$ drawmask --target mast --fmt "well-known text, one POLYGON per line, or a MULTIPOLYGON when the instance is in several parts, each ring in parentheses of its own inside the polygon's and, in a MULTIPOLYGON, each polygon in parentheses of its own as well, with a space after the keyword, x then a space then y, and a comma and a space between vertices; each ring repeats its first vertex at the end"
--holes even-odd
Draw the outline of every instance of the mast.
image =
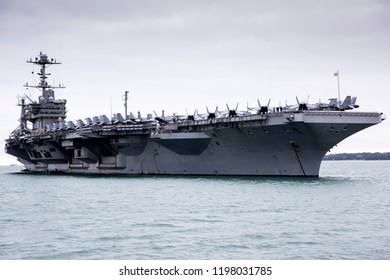
POLYGON ((26 108, 25 99, 23 98, 21 98, 19 104, 18 102, 18 106, 21 106, 20 122, 19 129, 19 133, 20 135, 24 133, 27 128, 27 125, 25 115, 25 106, 26 108))
POLYGON ((125 112, 125 119, 127 119, 127 115, 128 107, 127 103, 128 99, 128 95, 129 91, 125 91, 125 96, 124 94, 123 99, 125 103, 124 102, 125 112))
POLYGON ((30 63, 41 66, 40 72, 38 74, 40 77, 40 83, 37 85, 28 85, 28 83, 25 84, 25 87, 31 87, 39 89, 41 89, 42 93, 42 95, 46 100, 47 95, 48 89, 54 89, 61 88, 61 89, 65 88, 64 86, 60 84, 57 86, 52 86, 48 84, 46 80, 51 73, 46 73, 46 68, 49 66, 53 65, 62 64, 61 63, 52 58, 49 60, 47 55, 40 52, 39 57, 40 58, 36 57, 33 61, 31 57, 30 60, 29 60, 25 62, 30 63))

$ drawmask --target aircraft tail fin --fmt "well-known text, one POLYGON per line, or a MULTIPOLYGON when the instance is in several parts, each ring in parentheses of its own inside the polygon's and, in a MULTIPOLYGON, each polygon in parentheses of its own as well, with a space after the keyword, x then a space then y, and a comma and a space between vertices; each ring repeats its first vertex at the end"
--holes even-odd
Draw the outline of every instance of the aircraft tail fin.
POLYGON ((340 109, 345 109, 349 108, 350 105, 352 101, 351 96, 347 96, 344 100, 340 106, 340 109))

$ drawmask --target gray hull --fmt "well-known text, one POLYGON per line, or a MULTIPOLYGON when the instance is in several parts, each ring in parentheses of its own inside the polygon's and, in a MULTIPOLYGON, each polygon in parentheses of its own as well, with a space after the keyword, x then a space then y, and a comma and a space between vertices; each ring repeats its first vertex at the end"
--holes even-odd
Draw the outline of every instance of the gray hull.
POLYGON ((36 135, 23 139, 7 139, 6 152, 15 156, 24 164, 27 170, 34 172, 52 172, 110 174, 156 174, 179 175, 252 175, 275 176, 318 176, 322 159, 329 150, 344 139, 359 131, 382 121, 381 114, 375 113, 324 111, 303 111, 294 113, 273 113, 198 121, 189 121, 158 126, 142 125, 107 125, 67 130, 36 135))

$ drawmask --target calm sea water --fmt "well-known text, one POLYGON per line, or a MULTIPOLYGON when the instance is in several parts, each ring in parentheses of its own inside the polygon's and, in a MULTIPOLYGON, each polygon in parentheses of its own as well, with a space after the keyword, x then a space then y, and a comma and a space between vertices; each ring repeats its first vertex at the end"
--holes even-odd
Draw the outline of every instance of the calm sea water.
POLYGON ((127 176, 123 177, 105 176, 35 175, 18 173, 21 167, 0 167, 0 259, 390 259, 390 161, 336 161, 322 163, 321 178, 216 177, 163 177, 127 176))

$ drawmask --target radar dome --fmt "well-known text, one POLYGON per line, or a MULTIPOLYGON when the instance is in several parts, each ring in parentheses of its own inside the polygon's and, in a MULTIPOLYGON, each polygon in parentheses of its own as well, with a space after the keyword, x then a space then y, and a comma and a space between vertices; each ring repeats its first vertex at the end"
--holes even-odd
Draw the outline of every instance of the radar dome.
POLYGON ((40 58, 42 61, 46 61, 48 58, 48 56, 46 54, 40 53, 40 58))

